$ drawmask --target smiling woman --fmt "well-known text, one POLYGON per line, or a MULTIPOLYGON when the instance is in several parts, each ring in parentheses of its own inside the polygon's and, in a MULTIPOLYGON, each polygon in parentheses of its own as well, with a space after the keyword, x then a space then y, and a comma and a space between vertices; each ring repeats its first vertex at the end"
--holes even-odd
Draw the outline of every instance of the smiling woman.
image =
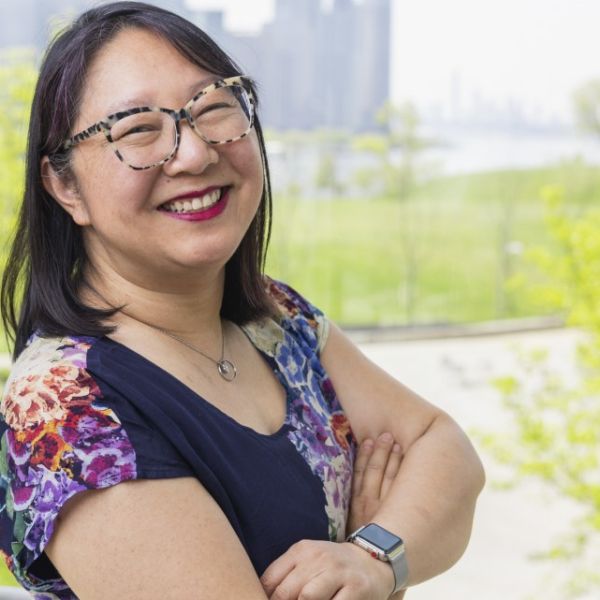
POLYGON ((298 598, 379 600, 444 570, 460 556, 468 540, 476 497, 482 485, 482 468, 468 440, 448 416, 411 392, 367 360, 321 312, 290 287, 262 274, 270 211, 269 173, 254 84, 200 29, 171 13, 139 2, 116 2, 85 12, 53 42, 42 65, 32 109, 25 194, 12 253, 2 281, 2 316, 13 336, 15 361, 0 406, 0 553, 20 584, 40 599, 151 598, 298 598))

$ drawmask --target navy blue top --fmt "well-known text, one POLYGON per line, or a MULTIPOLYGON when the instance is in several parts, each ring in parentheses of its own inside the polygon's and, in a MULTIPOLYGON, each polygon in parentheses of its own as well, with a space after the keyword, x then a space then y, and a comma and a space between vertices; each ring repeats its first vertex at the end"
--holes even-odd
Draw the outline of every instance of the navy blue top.
POLYGON ((353 459, 357 444, 318 355, 327 336, 327 322, 322 313, 286 285, 268 279, 268 289, 279 310, 275 317, 245 325, 242 329, 268 363, 286 391, 287 406, 284 424, 272 435, 262 434, 235 421, 166 371, 130 349, 108 338, 48 338, 34 336, 15 364, 0 406, 0 553, 21 584, 38 598, 77 598, 42 552, 51 537, 59 510, 70 497, 83 490, 105 488, 127 480, 192 476, 197 478, 221 507, 247 552, 258 576, 294 543, 302 539, 343 540, 349 502, 353 459))

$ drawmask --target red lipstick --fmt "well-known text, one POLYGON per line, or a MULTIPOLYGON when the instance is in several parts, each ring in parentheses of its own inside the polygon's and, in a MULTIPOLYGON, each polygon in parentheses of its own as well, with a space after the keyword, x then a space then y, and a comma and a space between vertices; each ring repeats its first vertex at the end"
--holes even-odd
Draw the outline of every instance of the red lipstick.
MULTIPOLYGON (((159 212, 175 219, 186 221, 204 221, 212 219, 221 214, 226 208, 229 196, 229 188, 223 188, 221 196, 215 204, 207 208, 201 208, 191 211, 181 213, 173 211, 163 210, 159 212)), ((221 188, 213 187, 199 192, 193 192, 183 195, 178 196, 169 201, 196 198, 221 188)))

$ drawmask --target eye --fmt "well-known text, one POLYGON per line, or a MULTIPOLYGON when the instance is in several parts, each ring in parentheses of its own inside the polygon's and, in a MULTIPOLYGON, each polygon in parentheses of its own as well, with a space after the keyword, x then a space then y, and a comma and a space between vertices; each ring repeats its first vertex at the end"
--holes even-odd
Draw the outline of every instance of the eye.
POLYGON ((114 141, 143 139, 159 135, 168 123, 169 119, 168 115, 161 113, 153 112, 155 113, 146 113, 130 115, 119 120, 111 127, 111 134, 114 141))
POLYGON ((153 132, 157 131, 157 127, 154 125, 138 125, 125 131, 120 133, 120 139, 128 136, 137 134, 153 132))
POLYGON ((194 116, 196 119, 207 113, 216 111, 224 109, 231 109, 235 107, 231 104, 226 103, 222 102, 220 103, 216 103, 206 106, 198 106, 194 116))

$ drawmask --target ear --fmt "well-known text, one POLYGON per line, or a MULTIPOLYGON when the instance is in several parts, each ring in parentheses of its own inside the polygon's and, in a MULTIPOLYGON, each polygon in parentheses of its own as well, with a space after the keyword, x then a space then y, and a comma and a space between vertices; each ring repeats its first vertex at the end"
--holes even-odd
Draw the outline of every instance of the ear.
POLYGON ((43 184, 45 189, 67 213, 69 213, 76 224, 81 226, 85 226, 90 224, 89 216, 86 205, 80 193, 74 177, 57 172, 50 162, 48 156, 44 156, 41 161, 41 171, 43 184))

